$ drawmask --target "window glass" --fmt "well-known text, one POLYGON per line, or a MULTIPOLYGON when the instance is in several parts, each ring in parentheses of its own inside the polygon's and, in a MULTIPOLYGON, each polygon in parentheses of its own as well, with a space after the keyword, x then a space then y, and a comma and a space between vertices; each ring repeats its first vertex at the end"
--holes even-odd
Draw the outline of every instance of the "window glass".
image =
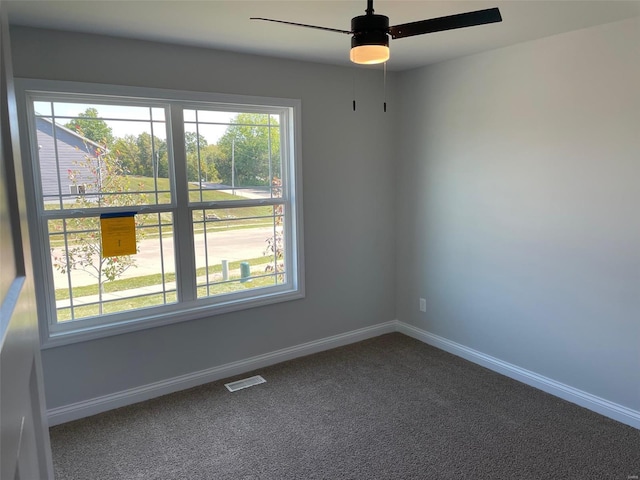
POLYGON ((210 190, 221 190, 234 196, 236 200, 247 198, 271 198, 275 196, 272 186, 275 180, 281 188, 282 180, 282 165, 280 139, 281 128, 278 115, 250 112, 237 112, 196 110, 191 117, 193 121, 185 121, 186 150, 190 196, 190 201, 195 202, 216 201, 216 197, 210 190))
POLYGON ((196 254, 198 297, 216 296, 226 293, 266 287, 285 283, 285 279, 284 216, 280 213, 283 209, 279 206, 197 210, 193 212, 194 232, 194 242, 196 254))
POLYGON ((166 203, 171 203, 171 193, 168 186, 170 169, 168 159, 166 123, 162 121, 151 121, 152 109, 158 118, 164 118, 164 108, 76 103, 44 102, 34 102, 34 117, 38 148, 37 154, 40 174, 40 186, 44 208, 50 210, 166 203), (38 116, 39 111, 53 112, 62 116, 38 116))
POLYGON ((187 101, 171 98, 155 100, 144 97, 77 94, 39 89, 26 94, 32 150, 34 205, 29 207, 39 233, 35 236, 41 261, 35 263, 39 278, 38 299, 48 338, 77 334, 77 338, 96 329, 122 328, 157 319, 180 319, 181 314, 206 306, 208 315, 239 308, 248 300, 253 305, 296 297, 301 291, 297 204, 290 179, 294 177, 293 139, 286 126, 292 123, 293 108, 187 101), (181 112, 182 122, 171 131, 173 112, 181 112), (105 218, 121 218, 121 222, 108 222, 109 230, 104 230, 105 218), (127 245, 127 249, 112 251, 116 241, 127 245))

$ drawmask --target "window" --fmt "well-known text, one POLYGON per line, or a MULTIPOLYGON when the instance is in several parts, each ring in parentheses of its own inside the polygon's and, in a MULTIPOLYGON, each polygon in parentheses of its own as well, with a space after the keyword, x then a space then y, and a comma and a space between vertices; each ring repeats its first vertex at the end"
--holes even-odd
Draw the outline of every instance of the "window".
POLYGON ((236 97, 157 90, 25 80, 17 83, 26 107, 23 116, 29 131, 31 161, 26 161, 26 173, 32 177, 30 215, 34 237, 34 263, 37 270, 39 308, 45 320, 43 346, 50 346, 303 297, 300 169, 296 138, 299 102, 292 100, 236 97), (117 250, 121 242, 130 243, 130 250, 117 250))

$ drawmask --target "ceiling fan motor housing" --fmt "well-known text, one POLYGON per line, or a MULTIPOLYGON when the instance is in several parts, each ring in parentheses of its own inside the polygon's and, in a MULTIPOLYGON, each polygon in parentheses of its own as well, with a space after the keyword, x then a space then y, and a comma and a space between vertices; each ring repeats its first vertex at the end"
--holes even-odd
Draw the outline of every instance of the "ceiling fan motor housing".
POLYGON ((390 27, 388 16, 374 14, 373 0, 367 0, 366 14, 352 18, 350 31, 273 19, 255 17, 251 19, 261 20, 323 30, 352 35, 350 55, 350 60, 357 64, 371 65, 386 62, 389 58, 389 34, 394 39, 473 26, 503 21, 498 7, 407 23, 390 27))
POLYGON ((352 48, 365 45, 381 45, 388 46, 389 42, 388 36, 389 28, 389 17, 382 15, 369 14, 355 17, 351 20, 351 31, 353 32, 352 43, 352 48))

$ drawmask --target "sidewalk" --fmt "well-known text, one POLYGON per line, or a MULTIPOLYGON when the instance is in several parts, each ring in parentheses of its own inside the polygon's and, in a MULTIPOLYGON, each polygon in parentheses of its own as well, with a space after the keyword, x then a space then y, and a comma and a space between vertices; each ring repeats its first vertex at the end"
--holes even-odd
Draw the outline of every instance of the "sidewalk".
MULTIPOLYGON (((196 257, 196 265, 202 266, 218 263, 224 258, 230 262, 256 258, 264 255, 265 241, 273 232, 273 227, 255 227, 246 229, 214 231, 207 234, 207 245, 205 245, 205 235, 201 233, 194 234, 194 246, 196 257), (215 250, 215 258, 210 254, 215 250)), ((139 251, 135 256, 136 264, 119 277, 123 279, 159 273, 158 260, 162 255, 166 260, 164 267, 166 273, 173 273, 175 269, 174 240, 173 236, 168 236, 162 241, 162 250, 159 238, 146 238, 139 241, 139 251)), ((95 277, 79 269, 71 272, 74 287, 93 285, 97 282, 95 277)), ((58 288, 66 288, 68 284, 66 279, 67 273, 63 274, 54 269, 53 273, 54 283, 58 288)), ((62 255, 62 249, 56 249, 55 254, 62 255)))
MULTIPOLYGON (((113 292, 106 292, 102 294, 102 303, 118 300, 122 300, 134 298, 140 296, 145 296, 155 294, 170 293, 176 291, 176 281, 166 282, 164 290, 161 284, 135 288, 113 292)), ((99 295, 96 294, 79 297, 73 297, 73 303, 74 307, 91 304, 95 304, 99 303, 99 295)), ((56 301, 56 309, 69 308, 71 305, 70 299, 65 299, 56 301)), ((240 276, 240 268, 229 270, 229 278, 238 281, 240 276)), ((209 274, 209 281, 222 281, 222 272, 209 274)), ((196 284, 205 284, 207 276, 199 276, 196 280, 196 284)), ((268 264, 254 265, 252 268, 263 268, 268 264)))

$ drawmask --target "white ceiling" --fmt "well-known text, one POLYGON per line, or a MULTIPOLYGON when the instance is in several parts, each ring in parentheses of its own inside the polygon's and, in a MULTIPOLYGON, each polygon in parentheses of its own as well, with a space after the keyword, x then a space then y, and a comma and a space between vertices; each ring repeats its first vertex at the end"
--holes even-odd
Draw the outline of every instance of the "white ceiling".
MULTIPOLYGON (((278 1, 264 0, 154 1, 80 0, 70 1, 48 0, 5 1, 10 23, 16 24, 144 39, 340 65, 349 65, 350 36, 343 34, 272 23, 249 20, 250 15, 349 30, 351 17, 364 14, 367 0, 300 0, 278 1)), ((396 71, 414 68, 436 62, 595 25, 616 21, 640 15, 640 0, 623 1, 573 0, 451 0, 447 1, 401 0, 382 0, 374 2, 375 13, 389 16, 392 25, 499 6, 504 22, 394 40, 390 43, 391 53, 388 68, 396 71)))

